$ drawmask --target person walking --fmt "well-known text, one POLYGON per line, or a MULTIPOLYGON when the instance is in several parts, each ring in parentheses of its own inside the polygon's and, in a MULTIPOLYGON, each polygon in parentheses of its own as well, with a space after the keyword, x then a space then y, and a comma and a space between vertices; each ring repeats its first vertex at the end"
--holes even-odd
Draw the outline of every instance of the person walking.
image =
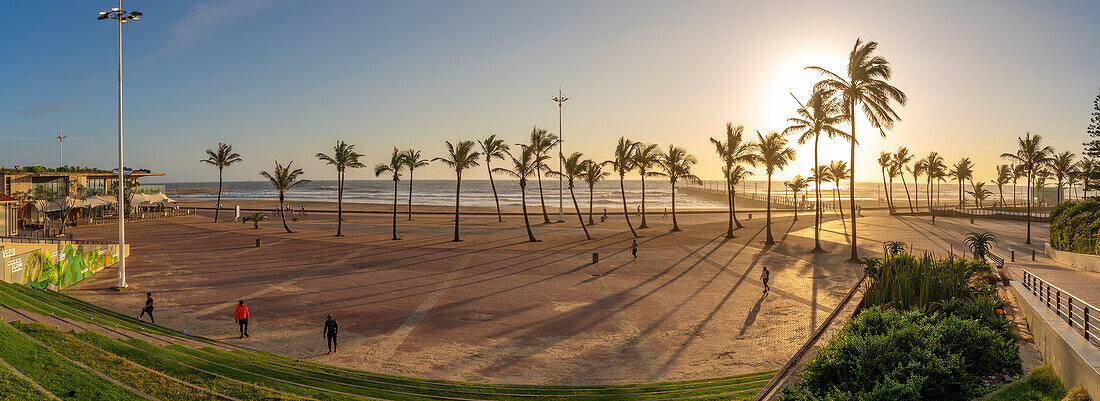
POLYGON ((663 218, 666 219, 668 218, 668 207, 664 208, 663 218))
POLYGON ((235 310, 235 318, 239 326, 240 330, 240 338, 250 337, 248 333, 248 329, 249 309, 245 304, 243 300, 240 300, 235 310))
POLYGON ((155 324, 155 320, 153 314, 154 307, 153 304, 154 301, 150 292, 147 292, 147 298, 145 303, 145 307, 142 309, 138 319, 141 320, 144 315, 148 314, 150 318, 151 323, 155 324))
POLYGON ((328 313, 325 323, 324 322, 323 335, 327 338, 328 346, 328 355, 337 352, 337 345, 338 323, 332 315, 328 313))
POLYGON ((768 284, 768 283, 770 276, 770 272, 766 265, 764 265, 761 274, 761 280, 763 283, 764 289, 763 293, 764 292, 765 294, 769 292, 770 288, 768 284))
POLYGON ((632 241, 632 246, 631 244, 630 249, 632 253, 633 259, 637 260, 637 253, 639 246, 638 241, 637 243, 636 239, 632 241))

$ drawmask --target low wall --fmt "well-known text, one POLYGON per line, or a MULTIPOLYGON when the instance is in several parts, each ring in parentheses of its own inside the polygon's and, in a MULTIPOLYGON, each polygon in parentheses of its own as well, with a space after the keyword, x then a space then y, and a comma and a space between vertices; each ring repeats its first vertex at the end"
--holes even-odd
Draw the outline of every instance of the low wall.
MULTIPOLYGON (((46 243, 17 243, 0 241, 0 277, 4 282, 20 284, 43 288, 61 289, 78 282, 96 272, 116 263, 119 258, 118 244, 105 243, 83 243, 79 241, 53 241, 46 243)), ((129 254, 129 245, 124 251, 129 254)))
POLYGON ((1060 264, 1080 269, 1096 272, 1100 272, 1100 255, 1094 255, 1070 252, 1053 249, 1049 242, 1044 243, 1044 252, 1050 257, 1060 264))
POLYGON ((1083 336, 1074 330, 1061 318, 1043 304, 1019 281, 1012 281, 1010 285, 1023 313, 1036 345, 1045 362, 1049 363, 1054 368, 1067 388, 1082 386, 1091 394, 1100 394, 1100 349, 1085 340, 1083 336))

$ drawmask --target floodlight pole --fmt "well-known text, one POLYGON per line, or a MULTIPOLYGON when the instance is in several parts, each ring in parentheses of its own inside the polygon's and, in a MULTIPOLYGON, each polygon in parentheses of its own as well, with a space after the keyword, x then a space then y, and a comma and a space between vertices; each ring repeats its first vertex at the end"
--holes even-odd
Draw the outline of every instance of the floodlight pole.
POLYGON ((59 140, 59 167, 63 167, 64 166, 63 161, 63 141, 66 137, 63 134, 63 129, 59 133, 58 137, 55 138, 59 140))
POLYGON ((563 183, 562 178, 563 174, 563 152, 562 148, 564 140, 563 141, 562 122, 562 106, 565 101, 569 100, 569 98, 563 96, 561 87, 559 84, 559 95, 550 99, 555 102, 556 102, 559 108, 559 132, 558 139, 559 161, 559 168, 558 172, 559 182, 559 222, 564 222, 563 193, 563 183))

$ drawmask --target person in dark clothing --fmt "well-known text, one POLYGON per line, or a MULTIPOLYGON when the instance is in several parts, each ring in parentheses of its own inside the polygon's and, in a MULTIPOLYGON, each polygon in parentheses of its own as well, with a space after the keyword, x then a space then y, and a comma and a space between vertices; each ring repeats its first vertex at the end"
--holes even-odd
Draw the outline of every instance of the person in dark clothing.
POLYGON ((633 259, 637 259, 637 253, 639 246, 636 240, 633 240, 632 244, 630 247, 630 249, 632 253, 633 259))
POLYGON ((249 311, 243 300, 240 300, 235 310, 235 319, 239 325, 240 331, 240 338, 250 337, 248 333, 248 325, 249 311))
POLYGON ((765 293, 769 292, 770 288, 768 284, 770 277, 770 271, 765 264, 761 273, 761 280, 763 283, 764 290, 762 291, 765 293))
POLYGON ((153 304, 153 299, 151 293, 147 292, 147 299, 144 307, 141 311, 141 313, 138 318, 140 321, 144 315, 148 314, 150 318, 150 322, 155 324, 155 320, 153 314, 154 307, 153 304))
POLYGON ((338 323, 331 314, 329 314, 324 324, 323 335, 327 338, 329 350, 327 354, 331 354, 337 351, 337 336, 339 328, 338 323))

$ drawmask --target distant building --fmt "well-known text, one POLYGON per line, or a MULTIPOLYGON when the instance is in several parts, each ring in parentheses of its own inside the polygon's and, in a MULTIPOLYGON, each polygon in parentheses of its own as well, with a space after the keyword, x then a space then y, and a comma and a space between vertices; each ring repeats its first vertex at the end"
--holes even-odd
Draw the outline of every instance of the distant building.
MULTIPOLYGON (((47 169, 39 167, 19 168, 14 169, 0 169, 0 193, 14 195, 22 193, 29 194, 34 194, 37 187, 61 196, 78 195, 69 193, 70 188, 83 187, 86 195, 104 195, 114 187, 117 180, 117 172, 92 169, 80 169, 76 171, 65 171, 70 169, 47 169)), ((135 179, 152 176, 164 176, 164 173, 154 173, 147 170, 127 170, 126 175, 135 179)), ((151 191, 155 193, 157 188, 149 188, 140 192, 151 191)))
POLYGON ((19 201, 16 199, 0 192, 0 236, 10 236, 18 234, 18 227, 17 222, 19 201))

